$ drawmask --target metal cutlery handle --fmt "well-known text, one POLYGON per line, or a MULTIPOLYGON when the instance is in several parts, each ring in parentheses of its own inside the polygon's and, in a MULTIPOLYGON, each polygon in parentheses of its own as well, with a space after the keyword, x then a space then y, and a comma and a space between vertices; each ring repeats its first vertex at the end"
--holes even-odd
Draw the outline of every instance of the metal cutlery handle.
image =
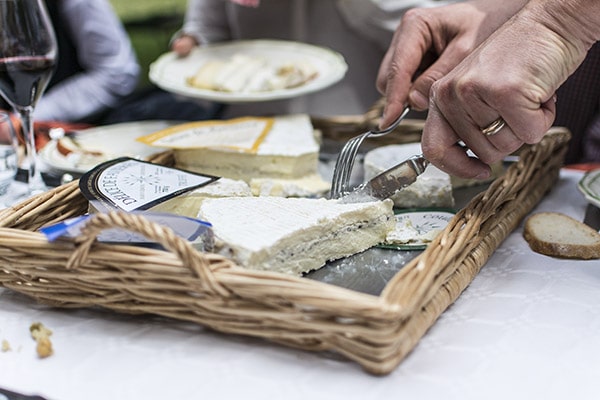
POLYGON ((406 106, 402 112, 390 125, 385 128, 377 130, 378 129, 371 129, 369 132, 369 136, 374 137, 382 136, 387 134, 391 132, 396 129, 401 122, 406 116, 410 111, 410 106, 406 106))

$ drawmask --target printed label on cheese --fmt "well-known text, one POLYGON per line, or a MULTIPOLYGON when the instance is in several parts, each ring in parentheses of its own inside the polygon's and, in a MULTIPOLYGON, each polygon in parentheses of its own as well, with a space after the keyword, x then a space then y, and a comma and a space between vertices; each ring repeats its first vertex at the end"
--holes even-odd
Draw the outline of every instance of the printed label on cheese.
POLYGON ((174 149, 219 148, 243 152, 256 153, 260 145, 271 130, 275 118, 243 117, 226 121, 204 121, 188 123, 171 127, 137 139, 139 141, 148 145, 174 149))
POLYGON ((80 189, 83 194, 90 202, 99 203, 107 210, 116 209, 127 211, 145 210, 171 198, 190 190, 200 187, 215 181, 218 177, 211 176, 188 172, 175 168, 171 168, 130 158, 124 157, 102 163, 81 177, 79 184, 80 189))
POLYGON ((379 246, 383 248, 389 248, 399 250, 424 250, 448 224, 455 214, 454 210, 448 209, 434 209, 418 209, 396 210, 395 214, 396 224, 395 230, 389 232, 384 243, 379 246))

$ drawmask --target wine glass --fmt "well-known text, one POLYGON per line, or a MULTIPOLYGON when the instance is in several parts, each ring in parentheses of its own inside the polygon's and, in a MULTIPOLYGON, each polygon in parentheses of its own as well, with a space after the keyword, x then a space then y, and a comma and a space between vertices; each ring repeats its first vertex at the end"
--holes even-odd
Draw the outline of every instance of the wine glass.
POLYGON ((44 91, 53 74, 58 52, 56 37, 45 5, 42 0, 1 0, 0 8, 0 93, 18 115, 21 121, 21 131, 25 146, 24 168, 28 171, 27 181, 28 187, 25 197, 45 191, 47 188, 41 176, 37 163, 33 118, 34 107, 44 91))
POLYGON ((8 206, 10 202, 10 196, 9 189, 14 181, 17 171, 17 161, 18 145, 16 135, 11 120, 10 115, 6 112, 0 110, 0 208, 4 208, 8 206))

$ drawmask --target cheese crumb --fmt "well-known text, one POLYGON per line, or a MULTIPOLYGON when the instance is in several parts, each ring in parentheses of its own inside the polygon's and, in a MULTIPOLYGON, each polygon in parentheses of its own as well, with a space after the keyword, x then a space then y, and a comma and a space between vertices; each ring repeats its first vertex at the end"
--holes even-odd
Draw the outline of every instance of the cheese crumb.
POLYGON ((39 357, 44 358, 51 356, 53 352, 52 344, 49 338, 52 334, 52 331, 39 322, 31 324, 30 329, 31 336, 37 343, 36 350, 39 357))

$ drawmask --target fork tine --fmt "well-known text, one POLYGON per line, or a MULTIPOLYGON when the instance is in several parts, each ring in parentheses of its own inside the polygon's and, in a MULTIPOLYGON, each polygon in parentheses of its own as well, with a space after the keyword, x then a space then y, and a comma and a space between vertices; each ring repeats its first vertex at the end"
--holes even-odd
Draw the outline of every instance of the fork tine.
POLYGON ((350 177, 353 169, 355 158, 361 143, 368 136, 368 132, 355 137, 349 140, 342 149, 338 158, 334 169, 334 173, 330 195, 331 198, 338 198, 348 189, 350 177))
POLYGON ((349 149, 353 142, 348 142, 344 147, 341 152, 336 165, 336 174, 334 178, 335 197, 339 197, 342 193, 345 179, 347 174, 347 168, 349 153, 349 149))
POLYGON ((347 142, 341 151, 338 157, 334 171, 334 175, 333 179, 331 195, 332 198, 338 198, 343 192, 345 184, 347 177, 348 165, 349 161, 352 157, 351 153, 355 142, 358 137, 356 137, 347 142))
POLYGON ((340 155, 344 157, 338 157, 334 171, 330 196, 332 198, 336 198, 340 197, 342 190, 342 182, 344 178, 344 172, 346 168, 346 152, 340 153, 340 155))
POLYGON ((376 137, 385 135, 393 131, 410 111, 410 107, 407 105, 399 117, 386 128, 378 130, 374 129, 350 139, 343 147, 338 156, 334 170, 330 192, 330 198, 335 199, 340 197, 349 191, 349 184, 355 160, 358 150, 364 139, 370 136, 376 137))
POLYGON ((350 145, 347 152, 342 176, 341 185, 340 196, 344 194, 349 191, 349 183, 353 169, 356 157, 360 146, 364 140, 370 134, 366 133, 354 139, 350 145))
POLYGON ((352 143, 348 150, 345 164, 345 168, 343 170, 343 179, 341 180, 342 188, 342 195, 349 190, 349 183, 353 169, 357 153, 359 148, 366 136, 365 134, 360 136, 355 140, 352 143))
MULTIPOLYGON (((331 190, 330 194, 330 198, 336 198, 340 197, 343 171, 345 168, 345 162, 342 157, 338 157, 334 171, 331 190)), ((342 155, 342 153, 339 154, 342 155)))
POLYGON ((340 152, 338 156, 334 170, 334 174, 332 182, 331 195, 330 197, 335 198, 339 197, 343 189, 343 183, 345 178, 350 148, 358 137, 356 137, 349 140, 344 146, 340 152))

